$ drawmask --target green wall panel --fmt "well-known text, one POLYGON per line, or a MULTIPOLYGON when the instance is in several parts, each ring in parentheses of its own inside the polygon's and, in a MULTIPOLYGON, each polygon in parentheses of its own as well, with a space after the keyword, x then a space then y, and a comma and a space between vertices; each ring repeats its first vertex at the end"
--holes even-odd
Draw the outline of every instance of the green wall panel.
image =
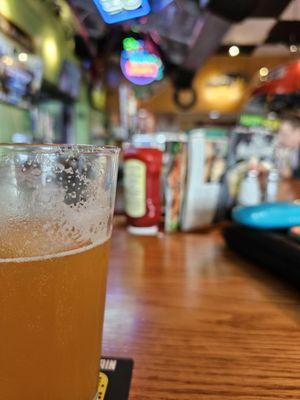
MULTIPOLYGON (((60 19, 56 17, 51 9, 50 0, 0 0, 0 13, 6 17, 21 28, 33 38, 36 53, 42 57, 44 64, 44 78, 52 84, 57 84, 61 63, 66 59, 76 62, 74 51, 74 42, 70 33, 75 26, 75 22, 70 9, 65 0, 58 0, 62 10, 60 19)), ((28 111, 19 109, 4 103, 0 103, 0 141, 10 141, 12 133, 19 132, 30 132, 30 123, 28 111)), ((80 98, 75 107, 75 119, 74 123, 75 135, 75 141, 78 143, 89 143, 90 120, 88 96, 86 82, 81 85, 81 93, 80 98)))
POLYGON ((29 115, 27 110, 20 109, 10 105, 4 103, 0 103, 0 142, 9 142, 13 133, 30 133, 30 124, 29 115))

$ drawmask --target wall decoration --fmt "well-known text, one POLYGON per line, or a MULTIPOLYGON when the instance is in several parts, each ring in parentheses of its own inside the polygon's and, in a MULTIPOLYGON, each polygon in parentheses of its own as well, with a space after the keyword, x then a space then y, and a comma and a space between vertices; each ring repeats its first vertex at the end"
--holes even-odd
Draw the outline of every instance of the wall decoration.
POLYGON ((23 47, 0 32, 0 100, 23 107, 27 107, 29 104, 33 95, 37 93, 40 89, 43 75, 43 64, 41 58, 29 52, 23 47))

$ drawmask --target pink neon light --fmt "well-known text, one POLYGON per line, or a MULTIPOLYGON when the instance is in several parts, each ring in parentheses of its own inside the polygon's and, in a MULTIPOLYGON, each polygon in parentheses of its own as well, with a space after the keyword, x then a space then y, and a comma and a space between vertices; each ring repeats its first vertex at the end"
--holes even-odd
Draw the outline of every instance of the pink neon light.
POLYGON ((125 69, 128 76, 135 77, 155 78, 158 76, 159 68, 156 64, 152 63, 142 62, 138 62, 126 61, 125 65, 125 69))

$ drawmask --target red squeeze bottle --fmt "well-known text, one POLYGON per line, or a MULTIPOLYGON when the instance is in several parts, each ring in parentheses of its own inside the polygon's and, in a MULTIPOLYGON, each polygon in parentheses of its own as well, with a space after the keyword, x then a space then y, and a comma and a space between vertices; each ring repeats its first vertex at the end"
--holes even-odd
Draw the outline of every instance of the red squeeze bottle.
POLYGON ((134 234, 147 235, 155 235, 158 231, 158 226, 161 216, 160 176, 161 175, 163 154, 161 150, 155 148, 133 147, 127 147, 124 152, 124 177, 125 199, 125 210, 127 217, 129 226, 128 231, 134 234))

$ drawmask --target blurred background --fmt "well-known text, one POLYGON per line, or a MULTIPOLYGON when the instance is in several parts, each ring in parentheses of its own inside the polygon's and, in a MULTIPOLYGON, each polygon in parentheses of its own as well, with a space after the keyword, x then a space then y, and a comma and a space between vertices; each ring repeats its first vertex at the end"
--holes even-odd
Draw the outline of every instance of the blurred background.
MULTIPOLYGON (((128 145, 156 147, 164 152, 165 175, 171 171, 170 165, 176 152, 182 154, 181 197, 189 190, 191 171, 197 167, 204 185, 218 185, 213 213, 207 222, 225 215, 228 208, 245 197, 240 191, 243 180, 259 182, 265 191, 268 182, 300 177, 300 60, 300 0, 151 0, 22 0, 0 0, 0 142, 116 144, 124 148, 128 145), (197 139, 198 156, 191 152, 190 142, 197 139), (205 160, 197 166, 193 160, 205 160), (170 144, 179 143, 176 151, 170 144), (248 173, 254 170, 257 176, 248 173)), ((118 209, 122 212, 122 200, 118 201, 118 209)), ((122 163, 119 178, 122 184, 122 163)), ((266 198, 266 192, 258 198, 266 198)))

